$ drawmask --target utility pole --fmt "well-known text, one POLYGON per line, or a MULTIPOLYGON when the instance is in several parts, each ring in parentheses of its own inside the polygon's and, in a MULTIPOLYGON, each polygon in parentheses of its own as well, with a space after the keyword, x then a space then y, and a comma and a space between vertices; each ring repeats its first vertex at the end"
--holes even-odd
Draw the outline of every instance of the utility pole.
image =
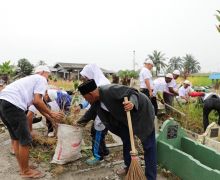
POLYGON ((135 59, 135 50, 133 50, 133 69, 135 72, 135 64, 136 66, 135 59))

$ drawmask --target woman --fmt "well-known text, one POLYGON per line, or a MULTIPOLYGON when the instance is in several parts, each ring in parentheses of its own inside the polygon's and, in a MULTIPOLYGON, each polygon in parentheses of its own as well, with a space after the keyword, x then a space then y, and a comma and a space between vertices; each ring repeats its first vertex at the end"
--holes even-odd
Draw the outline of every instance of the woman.
MULTIPOLYGON (((91 128, 92 146, 93 157, 89 158, 86 162, 90 165, 94 165, 100 162, 103 158, 109 154, 109 151, 106 146, 105 141, 105 137, 108 131, 97 115, 91 128)), ((110 84, 110 81, 105 77, 103 73, 100 69, 96 64, 87 64, 80 73, 83 78, 83 80, 94 79, 98 87, 99 86, 110 84)), ((88 102, 87 104, 85 101, 80 104, 81 109, 82 109, 88 106, 88 102)))

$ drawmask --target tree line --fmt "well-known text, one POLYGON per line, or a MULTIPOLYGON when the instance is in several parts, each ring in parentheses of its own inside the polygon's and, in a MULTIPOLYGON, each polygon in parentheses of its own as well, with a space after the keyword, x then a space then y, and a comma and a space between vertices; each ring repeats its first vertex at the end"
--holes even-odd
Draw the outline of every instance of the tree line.
MULTIPOLYGON (((165 73, 172 72, 177 69, 180 70, 181 74, 185 77, 189 76, 191 74, 199 72, 201 69, 200 63, 199 62, 194 56, 190 54, 186 54, 186 55, 182 57, 176 56, 170 58, 167 64, 167 59, 164 53, 160 51, 154 50, 152 53, 152 54, 147 55, 147 59, 151 59, 153 62, 156 69, 156 71, 155 73, 157 77, 160 73, 165 73)), ((124 77, 131 78, 137 78, 139 73, 139 71, 122 70, 118 72, 118 76, 121 78, 126 78, 124 77)))

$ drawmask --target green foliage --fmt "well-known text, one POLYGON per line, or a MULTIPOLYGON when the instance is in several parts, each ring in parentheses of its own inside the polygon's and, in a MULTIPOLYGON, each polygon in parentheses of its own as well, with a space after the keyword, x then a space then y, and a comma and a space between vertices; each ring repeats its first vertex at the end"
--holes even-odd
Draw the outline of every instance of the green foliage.
POLYGON ((13 68, 10 61, 11 60, 3 62, 0 66, 0 72, 1 74, 5 74, 9 75, 13 74, 13 68))
POLYGON ((20 69, 20 73, 24 74, 25 75, 30 75, 32 72, 34 67, 27 59, 23 58, 24 59, 20 59, 18 62, 18 66, 20 69))
POLYGON ((118 76, 121 78, 137 78, 139 74, 138 71, 130 70, 121 70, 118 72, 118 76))
POLYGON ((190 54, 185 54, 187 55, 183 57, 183 62, 184 60, 183 65, 183 67, 184 73, 188 75, 190 74, 199 72, 201 68, 200 65, 200 63, 190 54))
POLYGON ((152 60, 156 68, 156 77, 160 71, 165 69, 167 66, 167 64, 165 62, 166 58, 164 56, 166 55, 164 54, 160 51, 154 50, 152 54, 153 55, 148 55, 148 58, 152 60))
POLYGON ((178 70, 182 71, 183 67, 183 60, 179 57, 173 57, 169 60, 168 65, 167 73, 173 72, 174 70, 178 70))
POLYGON ((79 81, 75 80, 76 81, 73 81, 74 90, 77 90, 79 85, 79 81))

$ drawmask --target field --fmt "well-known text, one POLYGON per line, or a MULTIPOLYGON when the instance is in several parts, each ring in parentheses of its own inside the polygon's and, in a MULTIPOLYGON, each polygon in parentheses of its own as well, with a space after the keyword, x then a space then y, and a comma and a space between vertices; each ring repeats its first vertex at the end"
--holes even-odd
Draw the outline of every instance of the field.
MULTIPOLYGON (((212 84, 212 80, 207 77, 209 76, 191 76, 187 78, 192 84, 194 86, 211 86, 212 84)), ((180 83, 184 81, 183 78, 179 78, 178 81, 180 83)))

